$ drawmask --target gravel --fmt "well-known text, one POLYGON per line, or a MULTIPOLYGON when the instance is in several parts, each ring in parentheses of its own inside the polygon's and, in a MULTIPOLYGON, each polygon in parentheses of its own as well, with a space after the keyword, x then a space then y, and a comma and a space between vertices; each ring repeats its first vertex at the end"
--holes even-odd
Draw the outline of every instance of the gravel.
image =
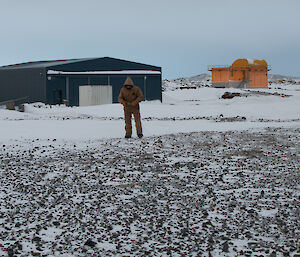
POLYGON ((141 139, 115 139, 83 142, 43 141, 38 139, 29 141, 14 141, 1 147, 0 154, 0 255, 9 256, 293 256, 300 252, 299 245, 300 232, 299 187, 299 128, 282 129, 278 128, 256 131, 202 132, 151 137, 141 139))

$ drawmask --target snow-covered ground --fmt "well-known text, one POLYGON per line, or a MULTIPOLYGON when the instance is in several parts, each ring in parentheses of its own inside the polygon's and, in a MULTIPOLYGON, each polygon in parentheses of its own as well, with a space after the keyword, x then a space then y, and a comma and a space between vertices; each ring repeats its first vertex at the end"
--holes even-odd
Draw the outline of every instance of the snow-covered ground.
MULTIPOLYGON (((262 128, 271 126, 288 127, 299 125, 300 115, 299 107, 300 101, 300 85, 291 85, 278 90, 276 85, 273 85, 273 89, 255 90, 219 89, 204 87, 196 89, 188 89, 163 92, 163 104, 158 101, 141 103, 141 113, 143 120, 144 136, 150 136, 184 132, 209 131, 213 130, 218 131, 236 130, 254 128, 262 128), (243 96, 225 100, 220 98, 225 91, 238 92, 243 96), (236 122, 225 122, 232 120, 236 122)), ((113 138, 122 137, 124 133, 123 111, 121 105, 117 104, 87 107, 75 107, 71 108, 55 106, 47 109, 43 104, 32 104, 25 107, 25 113, 4 110, 0 110, 0 141, 8 141, 14 139, 55 139, 82 140, 105 138, 113 138)))
POLYGON ((88 107, 77 107, 69 108, 61 106, 49 107, 39 103, 27 105, 24 113, 0 109, 0 256, 184 256, 294 256, 299 250, 299 179, 300 85, 278 85, 274 83, 270 89, 241 90, 237 89, 215 89, 203 85, 193 89, 171 90, 166 89, 163 94, 163 102, 143 102, 141 106, 144 134, 144 139, 123 139, 124 133, 123 111, 119 104, 88 107), (228 99, 221 98, 225 91, 240 93, 239 97, 228 99))

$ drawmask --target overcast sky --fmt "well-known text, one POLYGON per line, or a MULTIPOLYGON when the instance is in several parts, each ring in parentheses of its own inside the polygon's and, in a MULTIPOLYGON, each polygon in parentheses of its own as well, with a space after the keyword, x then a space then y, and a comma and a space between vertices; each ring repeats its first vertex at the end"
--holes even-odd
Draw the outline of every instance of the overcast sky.
POLYGON ((211 64, 219 65, 230 64, 237 58, 264 58, 272 68, 271 73, 289 75, 300 76, 300 0, 46 0, 0 0, 0 65, 4 65, 22 62, 53 59, 61 59, 109 56, 163 67, 163 77, 169 79, 207 73, 207 66, 211 64))

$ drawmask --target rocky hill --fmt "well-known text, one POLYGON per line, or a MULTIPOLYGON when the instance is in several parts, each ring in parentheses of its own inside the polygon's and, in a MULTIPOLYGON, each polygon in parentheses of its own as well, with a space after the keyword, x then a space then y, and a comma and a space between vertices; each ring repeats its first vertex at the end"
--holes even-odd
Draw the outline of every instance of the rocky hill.
MULTIPOLYGON (((204 73, 195 76, 183 78, 179 78, 172 80, 166 80, 168 79, 163 80, 163 91, 167 91, 171 90, 171 91, 182 88, 191 88, 210 87, 211 85, 211 74, 204 73)), ((277 74, 269 74, 268 77, 269 81, 273 83, 280 83, 295 84, 300 82, 300 77, 296 77, 288 76, 277 74)))
POLYGON ((298 82, 300 81, 300 77, 296 77, 288 76, 277 74, 269 74, 268 77, 269 81, 275 82, 282 81, 298 82))
POLYGON ((167 80, 167 79, 163 81, 163 91, 174 90, 181 88, 197 88, 206 86, 207 87, 211 86, 211 75, 209 74, 204 73, 191 77, 183 78, 179 78, 172 80, 167 80))

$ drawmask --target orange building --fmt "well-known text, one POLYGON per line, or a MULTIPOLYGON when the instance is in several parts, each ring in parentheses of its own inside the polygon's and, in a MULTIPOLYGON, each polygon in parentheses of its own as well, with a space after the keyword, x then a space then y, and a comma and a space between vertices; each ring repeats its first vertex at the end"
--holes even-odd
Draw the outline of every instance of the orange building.
POLYGON ((253 59, 238 59, 230 66, 224 66, 222 67, 212 66, 208 69, 212 72, 212 85, 215 87, 224 87, 247 88, 268 88, 268 72, 270 69, 265 60, 253 59))

